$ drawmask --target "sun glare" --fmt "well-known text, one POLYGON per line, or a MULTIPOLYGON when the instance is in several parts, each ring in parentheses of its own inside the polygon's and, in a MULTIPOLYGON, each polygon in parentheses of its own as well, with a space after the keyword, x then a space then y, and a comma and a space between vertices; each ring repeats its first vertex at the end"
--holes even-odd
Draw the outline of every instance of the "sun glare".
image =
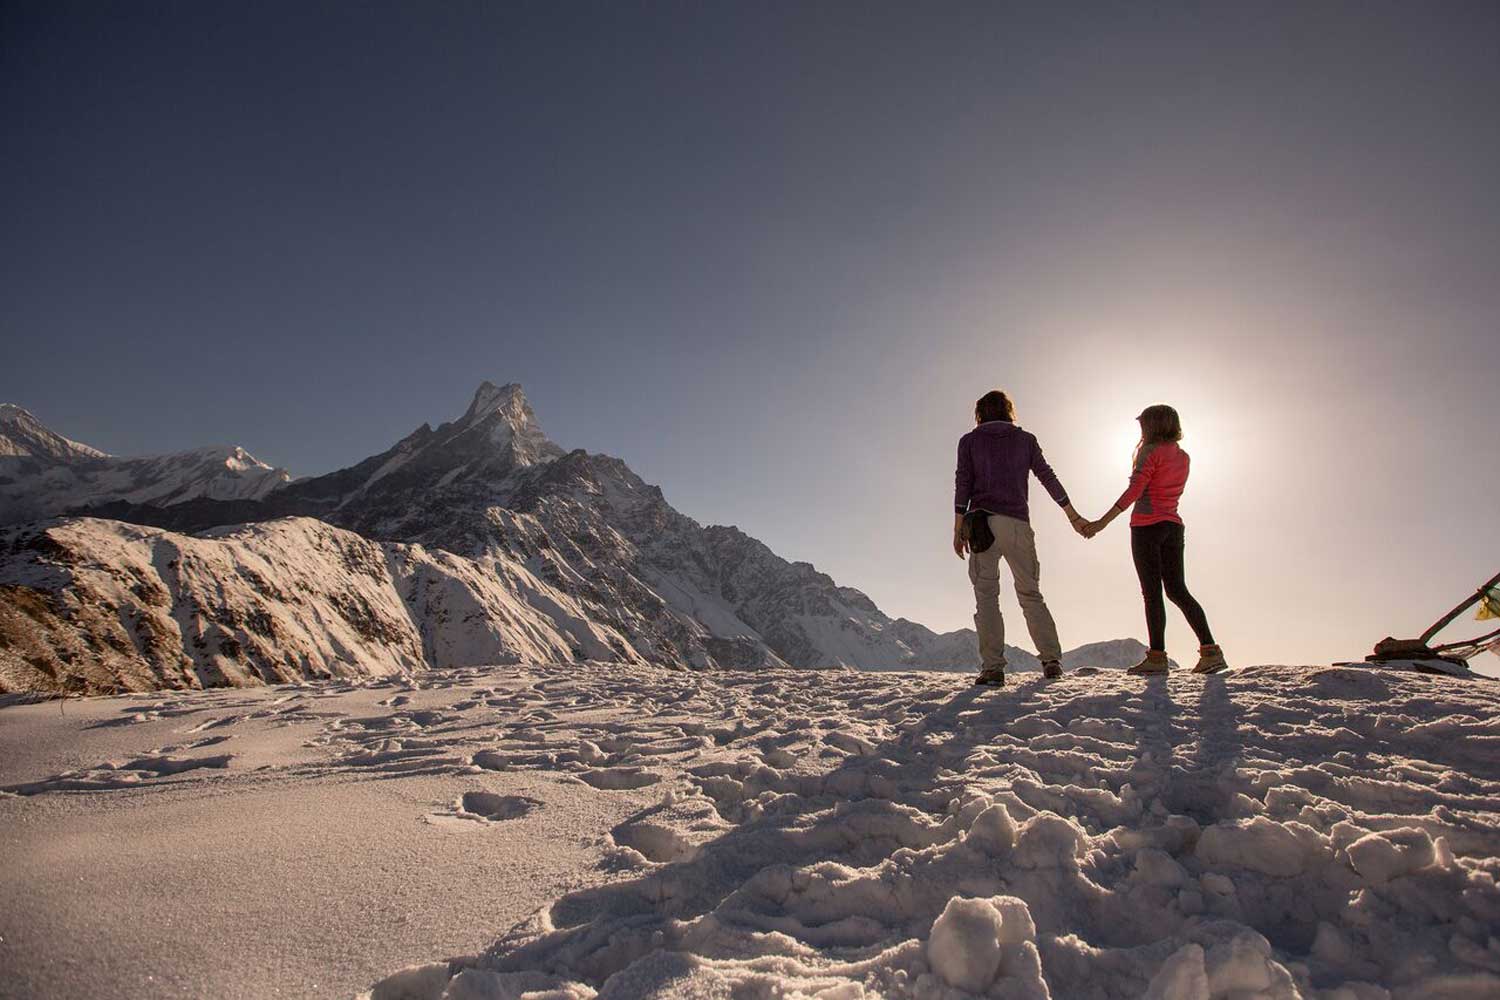
POLYGON ((1108 434, 1099 435, 1104 450, 1099 459, 1109 468, 1118 469, 1121 477, 1128 476, 1129 464, 1139 437, 1139 427, 1132 415, 1127 417, 1112 418, 1108 434))

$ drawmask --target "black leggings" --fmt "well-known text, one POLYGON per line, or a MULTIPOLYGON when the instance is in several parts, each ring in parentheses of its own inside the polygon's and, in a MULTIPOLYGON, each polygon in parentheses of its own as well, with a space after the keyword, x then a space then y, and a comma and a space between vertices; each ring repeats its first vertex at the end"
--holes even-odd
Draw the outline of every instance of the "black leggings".
POLYGON ((1149 526, 1131 528, 1132 554, 1144 597, 1150 649, 1163 651, 1166 611, 1162 591, 1181 611, 1202 645, 1212 645, 1214 641, 1203 609, 1187 589, 1184 576, 1184 558, 1185 534, 1183 525, 1173 522, 1160 522, 1149 526))

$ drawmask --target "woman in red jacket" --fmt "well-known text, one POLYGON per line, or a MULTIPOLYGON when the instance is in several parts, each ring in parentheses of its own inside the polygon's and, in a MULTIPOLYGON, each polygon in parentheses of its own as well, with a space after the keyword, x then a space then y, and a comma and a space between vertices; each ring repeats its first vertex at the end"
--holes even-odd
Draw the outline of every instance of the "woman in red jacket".
POLYGON ((1189 474, 1189 456, 1178 444, 1182 436, 1180 417, 1170 405, 1158 404, 1146 408, 1138 418, 1142 433, 1135 453, 1130 484, 1108 514, 1084 528, 1085 537, 1093 537, 1129 506, 1134 507, 1130 521, 1132 552, 1145 603, 1149 648, 1143 660, 1128 671, 1133 674, 1165 674, 1169 666, 1164 644, 1165 608, 1162 591, 1181 611, 1198 638, 1200 648, 1195 673, 1212 674, 1228 668, 1220 647, 1215 643, 1203 609, 1186 586, 1184 572, 1185 527, 1176 509, 1189 474))

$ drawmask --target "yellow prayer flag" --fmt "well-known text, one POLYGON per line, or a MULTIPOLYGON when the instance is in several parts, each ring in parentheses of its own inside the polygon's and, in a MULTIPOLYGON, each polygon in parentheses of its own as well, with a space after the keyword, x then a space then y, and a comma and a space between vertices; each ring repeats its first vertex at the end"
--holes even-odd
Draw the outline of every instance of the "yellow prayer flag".
POLYGON ((1478 612, 1475 618, 1482 620, 1500 618, 1500 584, 1492 587, 1480 597, 1478 612))

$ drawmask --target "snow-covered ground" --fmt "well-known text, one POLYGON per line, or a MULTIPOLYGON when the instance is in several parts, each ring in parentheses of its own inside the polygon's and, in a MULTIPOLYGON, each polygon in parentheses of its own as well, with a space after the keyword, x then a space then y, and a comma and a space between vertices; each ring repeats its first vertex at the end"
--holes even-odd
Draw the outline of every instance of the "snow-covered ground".
POLYGON ((467 668, 371 682, 123 696, 0 708, 0 994, 31 997, 344 996, 388 998, 887 996, 1250 998, 1497 997, 1500 980, 1500 686, 1360 668, 1249 667, 1217 678, 1138 679, 1112 671, 1073 674, 1053 683, 1030 675, 1002 690, 969 688, 951 674, 836 671, 688 672, 634 664, 467 668))

